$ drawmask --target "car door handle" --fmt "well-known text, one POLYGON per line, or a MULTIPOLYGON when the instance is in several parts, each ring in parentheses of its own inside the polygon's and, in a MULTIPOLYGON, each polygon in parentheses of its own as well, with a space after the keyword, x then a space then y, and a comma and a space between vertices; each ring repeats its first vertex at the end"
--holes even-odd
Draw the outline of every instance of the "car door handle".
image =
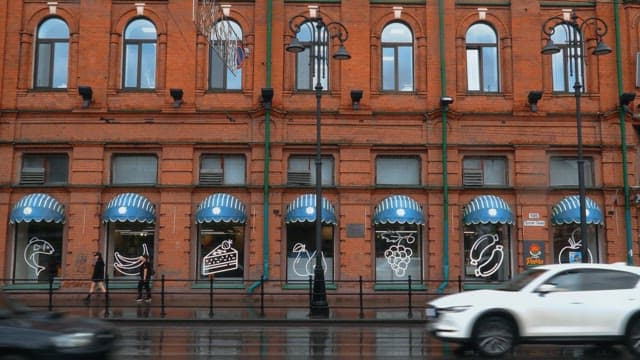
POLYGON ((570 304, 575 305, 579 305, 584 303, 581 302, 571 302, 570 304))

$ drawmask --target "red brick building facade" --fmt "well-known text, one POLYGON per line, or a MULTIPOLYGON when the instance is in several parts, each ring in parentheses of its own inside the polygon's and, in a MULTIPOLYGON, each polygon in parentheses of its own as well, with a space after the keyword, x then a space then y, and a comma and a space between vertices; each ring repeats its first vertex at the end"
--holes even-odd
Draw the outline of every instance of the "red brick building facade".
MULTIPOLYGON (((446 279, 503 280, 533 264, 573 261, 581 246, 574 202, 578 191, 576 169, 576 100, 569 57, 541 55, 548 37, 542 32, 544 20, 561 14, 566 5, 548 1, 324 1, 314 2, 267 0, 221 2, 232 7, 216 40, 234 47, 236 72, 222 66, 207 38, 197 33, 191 0, 62 0, 54 1, 6 1, 0 7, 0 235, 0 269, 6 285, 35 282, 55 270, 60 278, 85 278, 90 273, 93 251, 104 252, 110 276, 124 279, 137 271, 132 259, 148 251, 157 270, 168 277, 205 280, 210 273, 248 288, 262 276, 293 284, 308 277, 314 255, 314 210, 316 98, 306 57, 285 51, 295 35, 288 21, 316 4, 325 23, 336 20, 347 27, 350 61, 329 60, 321 100, 323 194, 327 214, 323 214, 324 259, 329 281, 364 279, 391 286, 406 284, 407 276, 432 288, 447 286, 446 279), (263 89, 273 88, 272 104, 265 101, 263 89), (362 90, 362 100, 353 105, 352 91, 362 90), (537 102, 528 96, 537 90, 543 95, 537 102), (393 7, 402 7, 396 18, 393 7)), ((597 16, 609 26, 603 39, 614 52, 602 58, 592 55, 598 40, 593 24, 583 28, 584 70, 581 106, 589 228, 588 247, 591 260, 600 262, 637 261, 638 213, 635 204, 639 145, 632 102, 626 114, 620 104, 621 93, 635 93, 640 39, 640 3, 571 2, 581 19, 597 16)), ((336 53, 339 44, 332 40, 329 53, 336 53)))

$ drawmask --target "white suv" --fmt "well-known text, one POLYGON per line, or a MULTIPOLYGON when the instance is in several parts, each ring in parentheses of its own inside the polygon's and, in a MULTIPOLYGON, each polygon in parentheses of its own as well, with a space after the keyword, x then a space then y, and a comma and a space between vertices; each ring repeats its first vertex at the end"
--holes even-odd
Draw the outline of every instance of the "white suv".
POLYGON ((635 356, 640 356, 640 268, 623 264, 579 264, 540 265, 525 271, 495 290, 483 290, 467 291, 440 297, 428 303, 426 310, 429 329, 437 338, 472 346, 484 356, 499 356, 509 351, 518 343, 535 342, 625 344, 635 356))

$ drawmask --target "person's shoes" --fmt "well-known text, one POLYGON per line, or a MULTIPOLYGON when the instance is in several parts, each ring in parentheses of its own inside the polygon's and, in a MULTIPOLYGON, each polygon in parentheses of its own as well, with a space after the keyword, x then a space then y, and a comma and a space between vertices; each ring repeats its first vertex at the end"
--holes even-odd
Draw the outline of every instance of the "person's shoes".
POLYGON ((151 303, 152 299, 150 298, 146 298, 148 299, 145 299, 146 304, 147 303, 151 303))
POLYGON ((142 302, 143 299, 142 298, 138 298, 137 297, 136 302, 142 302))

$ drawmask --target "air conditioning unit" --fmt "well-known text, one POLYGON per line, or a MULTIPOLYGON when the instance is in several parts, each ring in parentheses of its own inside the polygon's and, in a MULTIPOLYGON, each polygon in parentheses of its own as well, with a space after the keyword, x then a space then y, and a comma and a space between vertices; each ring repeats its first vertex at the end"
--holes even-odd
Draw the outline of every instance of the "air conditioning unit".
POLYGON ((224 182, 224 175, 222 169, 201 169, 200 174, 200 185, 222 185, 224 182))
POLYGON ((20 176, 20 184, 29 185, 39 185, 45 183, 45 169, 41 167, 37 168, 30 168, 24 167, 26 168, 22 168, 20 176))
POLYGON ((463 172, 463 185, 468 186, 479 186, 483 185, 483 171, 480 169, 464 169, 463 172))
POLYGON ((299 171, 289 171, 287 175, 287 183, 290 185, 310 185, 311 183, 311 173, 308 171, 301 172, 299 171))

